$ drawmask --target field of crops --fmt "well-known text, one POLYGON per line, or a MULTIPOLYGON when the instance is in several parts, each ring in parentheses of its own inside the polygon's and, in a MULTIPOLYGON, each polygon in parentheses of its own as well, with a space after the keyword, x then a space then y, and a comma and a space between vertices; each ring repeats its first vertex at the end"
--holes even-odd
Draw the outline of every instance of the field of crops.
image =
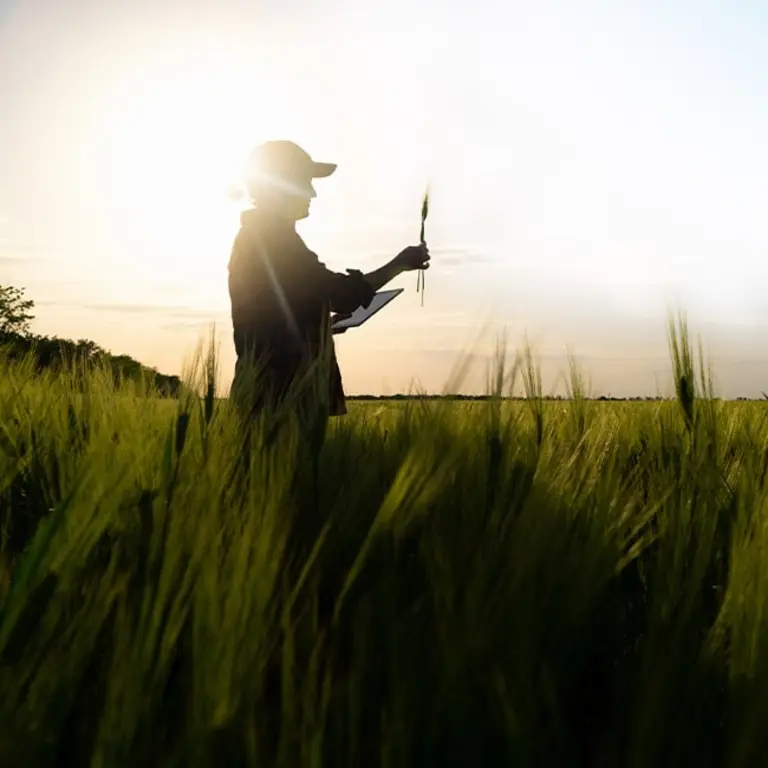
POLYGON ((187 396, 177 402, 150 398, 94 374, 76 391, 67 373, 36 375, 19 363, 0 372, 0 765, 185 766, 631 766, 753 766, 763 764, 768 711, 768 403, 726 403, 709 398, 707 373, 693 364, 685 335, 672 339, 678 400, 639 405, 586 402, 574 371, 572 401, 545 403, 531 359, 499 369, 499 393, 516 377, 529 398, 523 402, 354 404, 348 417, 331 422, 261 421, 247 431, 227 402, 187 396))

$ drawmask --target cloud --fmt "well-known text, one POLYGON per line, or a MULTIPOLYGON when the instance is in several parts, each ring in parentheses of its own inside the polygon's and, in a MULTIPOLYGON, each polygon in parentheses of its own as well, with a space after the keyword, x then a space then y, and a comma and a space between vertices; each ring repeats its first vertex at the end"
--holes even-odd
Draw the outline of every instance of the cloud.
POLYGON ((121 312, 135 314, 165 314, 169 312, 174 312, 173 308, 149 304, 82 304, 82 308, 87 310, 102 311, 121 312))
POLYGON ((185 306, 174 306, 143 303, 133 304, 87 303, 78 305, 83 309, 95 311, 106 311, 120 313, 159 315, 170 318, 182 320, 205 322, 223 317, 225 313, 220 310, 208 310, 185 306))
MULTIPOLYGON (((158 326, 159 330, 174 331, 180 331, 201 330, 206 329, 211 325, 211 321, 186 321, 180 320, 176 322, 164 323, 158 326)), ((217 323, 217 333, 219 329, 219 327, 217 323)))
POLYGON ((437 266, 445 266, 449 267, 460 266, 471 264, 488 264, 497 261, 499 257, 487 252, 482 252, 472 249, 445 248, 447 249, 430 249, 433 264, 437 266))
MULTIPOLYGON (((468 311, 431 311, 428 318, 425 323, 425 329, 446 328, 459 328, 469 331, 473 331, 488 325, 484 320, 475 313, 468 311)), ((413 328, 413 317, 404 316, 402 317, 395 317, 389 320, 390 325, 413 328)))
POLYGON ((167 322, 160 327, 175 328, 184 328, 210 325, 212 322, 219 323, 229 319, 229 314, 221 310, 209 310, 183 306, 174 306, 143 303, 130 304, 108 303, 84 303, 76 301, 56 300, 42 300, 35 302, 37 306, 46 307, 62 307, 97 312, 106 312, 117 314, 143 315, 156 318, 164 318, 167 322))

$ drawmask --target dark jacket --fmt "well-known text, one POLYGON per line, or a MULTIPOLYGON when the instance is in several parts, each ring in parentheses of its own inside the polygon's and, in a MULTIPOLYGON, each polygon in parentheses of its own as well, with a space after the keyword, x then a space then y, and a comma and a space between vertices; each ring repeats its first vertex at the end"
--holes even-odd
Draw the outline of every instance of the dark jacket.
POLYGON ((367 306, 375 292, 361 276, 331 272, 306 245, 291 222, 272 216, 266 211, 250 210, 243 213, 229 264, 229 285, 235 346, 239 365, 247 354, 253 355, 265 365, 264 374, 266 384, 282 393, 304 366, 320 357, 325 337, 330 347, 330 377, 331 413, 345 413, 343 386, 330 333, 330 312, 350 312, 362 305, 367 306))

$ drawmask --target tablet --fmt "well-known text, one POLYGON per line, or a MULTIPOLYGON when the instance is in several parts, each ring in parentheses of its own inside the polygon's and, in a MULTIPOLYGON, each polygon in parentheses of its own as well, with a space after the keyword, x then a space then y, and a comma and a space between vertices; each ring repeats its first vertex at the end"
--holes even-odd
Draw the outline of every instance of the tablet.
POLYGON ((332 330, 340 330, 360 326, 366 322, 381 309, 403 292, 403 288, 394 289, 377 292, 367 308, 359 307, 348 317, 335 323, 331 326, 332 330))

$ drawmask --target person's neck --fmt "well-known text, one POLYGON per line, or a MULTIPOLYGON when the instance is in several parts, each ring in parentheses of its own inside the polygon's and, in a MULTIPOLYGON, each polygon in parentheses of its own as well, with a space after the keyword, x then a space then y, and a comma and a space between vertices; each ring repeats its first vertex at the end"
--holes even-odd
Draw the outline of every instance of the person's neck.
POLYGON ((268 217, 272 221, 282 227, 295 230, 296 226, 296 220, 285 216, 279 207, 266 204, 259 204, 248 210, 243 213, 243 221, 264 217, 268 217))

